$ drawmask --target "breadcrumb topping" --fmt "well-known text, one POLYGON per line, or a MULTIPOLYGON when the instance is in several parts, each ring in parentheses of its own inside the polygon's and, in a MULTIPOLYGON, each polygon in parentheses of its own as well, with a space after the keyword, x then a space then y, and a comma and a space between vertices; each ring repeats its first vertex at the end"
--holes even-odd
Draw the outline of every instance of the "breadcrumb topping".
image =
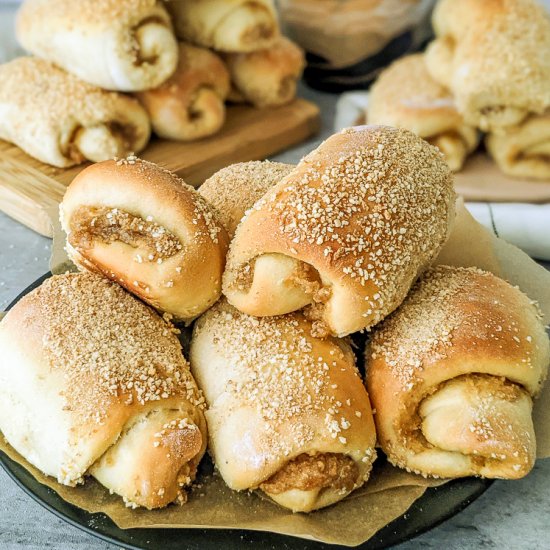
MULTIPOLYGON (((444 2, 435 13, 435 29, 438 37, 451 46, 450 73, 451 82, 442 82, 453 90, 460 110, 470 122, 479 124, 483 130, 491 126, 487 119, 505 109, 522 109, 524 118, 530 112, 542 113, 550 104, 550 17, 545 7, 535 0, 500 0, 496 2, 481 2, 470 0, 466 2, 444 2)), ((439 70, 435 67, 430 69, 436 77, 439 70)))
POLYGON ((53 12, 57 17, 70 18, 76 18, 76 20, 84 21, 88 24, 102 25, 104 28, 108 28, 114 24, 120 26, 125 25, 134 18, 136 13, 153 8, 159 3, 158 0, 88 0, 77 2, 70 0, 56 0, 53 2, 50 0, 35 0, 28 3, 32 6, 33 16, 40 17, 44 17, 53 12))
MULTIPOLYGON (((338 284, 354 287, 364 296, 363 316, 366 328, 376 324, 399 304, 419 271, 435 257, 446 239, 455 197, 451 174, 440 152, 407 130, 378 126, 350 128, 334 136, 302 160, 297 169, 272 191, 256 203, 243 224, 259 211, 269 212, 278 225, 277 230, 289 249, 295 248, 298 258, 314 265, 326 280, 338 280, 338 284), (338 144, 328 145, 333 140, 338 144)), ((230 288, 238 283, 238 273, 247 266, 246 261, 236 265, 230 251, 226 279, 230 288)))
MULTIPOLYGON (((257 411, 264 422, 262 426, 262 452, 270 460, 282 456, 289 456, 296 445, 302 447, 319 436, 318 430, 323 429, 328 437, 335 439, 345 433, 354 422, 361 422, 353 412, 368 405, 368 400, 359 405, 353 398, 346 401, 341 395, 342 389, 334 389, 334 374, 344 368, 361 383, 359 374, 353 362, 351 350, 346 350, 346 343, 335 341, 328 358, 316 354, 304 319, 298 314, 275 317, 256 318, 240 312, 222 300, 196 323, 194 338, 202 332, 212 333, 215 351, 223 356, 229 371, 224 392, 233 397, 230 401, 240 408, 248 406, 257 411), (314 417, 325 419, 323 428, 315 428, 314 417), (292 442, 281 435, 289 430, 292 434, 292 442)), ((365 456, 372 457, 372 449, 365 449, 365 456)), ((224 407, 228 406, 224 399, 224 407)))
MULTIPOLYGON (((117 159, 116 162, 118 166, 128 165, 132 165, 139 174, 152 183, 159 185, 159 172, 165 179, 166 183, 162 182, 163 186, 172 186, 176 189, 188 192, 193 203, 193 213, 192 224, 196 227, 192 235, 196 242, 211 242, 215 244, 219 244, 219 234, 223 229, 218 220, 214 211, 205 199, 191 186, 171 171, 151 162, 139 158, 134 155, 131 155, 124 159, 117 159)), ((153 222, 152 218, 145 221, 153 222)))
POLYGON ((193 379, 176 335, 177 329, 116 284, 92 273, 79 273, 55 276, 45 281, 35 292, 33 298, 36 302, 42 330, 44 351, 52 369, 61 370, 67 381, 64 392, 68 409, 88 420, 103 421, 112 402, 122 400, 129 404, 135 401, 141 404, 180 395, 200 407, 204 401, 193 379))
POLYGON ((149 130, 127 123, 121 113, 132 104, 141 109, 135 99, 113 92, 106 91, 83 81, 57 67, 48 61, 33 57, 21 57, 0 66, 0 103, 9 105, 15 103, 19 104, 17 126, 11 129, 12 136, 24 132, 30 135, 34 133, 41 135, 49 128, 54 135, 59 135, 59 149, 64 156, 76 162, 82 162, 84 158, 74 143, 78 130, 82 127, 93 127, 99 124, 111 125, 111 132, 124 139, 127 150, 135 146, 149 130), (69 121, 73 126, 60 131, 60 121, 69 121))
POLYGON ((467 268, 438 266, 427 271, 414 287, 401 307, 375 331, 369 344, 368 354, 374 359, 382 356, 403 388, 412 390, 425 361, 433 362, 448 356, 453 347, 453 339, 459 331, 469 334, 471 347, 475 348, 493 340, 495 349, 500 349, 509 354, 515 349, 525 354, 521 361, 531 367, 531 349, 532 336, 521 331, 517 317, 509 308, 510 300, 506 295, 508 285, 490 273, 471 267, 467 268), (491 304, 492 314, 487 307, 486 291, 488 287, 495 298, 491 304))
POLYGON ((218 211, 220 220, 229 234, 233 235, 240 221, 248 209, 270 189, 291 172, 295 167, 291 165, 267 161, 254 161, 234 164, 220 170, 204 182, 199 189, 199 193, 218 211))

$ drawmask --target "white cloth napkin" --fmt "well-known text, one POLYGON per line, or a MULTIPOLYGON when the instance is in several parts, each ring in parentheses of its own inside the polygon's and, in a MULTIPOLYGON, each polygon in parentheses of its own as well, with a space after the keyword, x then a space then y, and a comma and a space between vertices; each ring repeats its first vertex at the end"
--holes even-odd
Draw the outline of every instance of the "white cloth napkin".
MULTIPOLYGON (((490 203, 468 202, 466 206, 478 222, 482 224, 498 236, 517 246, 533 257, 542 260, 550 260, 550 204, 539 205, 522 203, 490 203)), ((337 103, 335 117, 335 131, 357 124, 363 115, 368 104, 368 92, 359 92, 349 92, 342 94, 337 103)))

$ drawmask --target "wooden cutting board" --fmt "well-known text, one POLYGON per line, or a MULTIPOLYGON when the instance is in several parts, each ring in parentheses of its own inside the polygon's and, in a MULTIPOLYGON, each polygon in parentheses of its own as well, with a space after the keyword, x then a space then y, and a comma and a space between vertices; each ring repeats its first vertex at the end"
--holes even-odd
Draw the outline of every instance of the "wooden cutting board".
MULTIPOLYGON (((263 159, 300 142, 316 133, 320 127, 319 109, 316 105, 302 99, 297 99, 288 105, 273 109, 260 110, 242 105, 230 106, 227 111, 227 120, 222 130, 212 137, 189 143, 153 139, 140 157, 156 163, 177 173, 189 184, 197 186, 220 168, 236 162, 263 159)), ((42 163, 29 156, 16 146, 0 140, 0 210, 39 233, 49 237, 53 236, 50 216, 54 215, 68 185, 72 180, 87 164, 65 169, 56 168, 42 163)))
POLYGON ((467 160, 462 170, 454 175, 456 191, 468 201, 491 202, 550 203, 550 181, 542 181, 523 178, 509 177, 502 173, 496 164, 486 153, 479 151, 467 160))

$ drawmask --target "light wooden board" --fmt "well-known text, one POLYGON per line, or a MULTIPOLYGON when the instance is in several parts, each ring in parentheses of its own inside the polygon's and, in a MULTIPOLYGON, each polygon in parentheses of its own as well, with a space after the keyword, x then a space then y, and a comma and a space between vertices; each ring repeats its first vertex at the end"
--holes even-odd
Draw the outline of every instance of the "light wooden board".
POLYGON ((463 169, 455 175, 455 190, 468 201, 542 203, 550 202, 550 181, 542 181, 508 177, 502 173, 492 159, 485 153, 480 151, 468 159, 463 169))
MULTIPOLYGON (((320 126, 319 110, 317 106, 303 99, 296 99, 291 104, 273 109, 260 110, 247 106, 237 105, 228 108, 226 124, 218 134, 202 140, 186 143, 154 139, 139 156, 178 173, 187 183, 197 186, 219 169, 232 163, 265 158, 300 142, 317 132, 320 126)), ((68 184, 87 164, 67 169, 60 169, 42 163, 30 157, 16 146, 0 140, 0 210, 44 236, 53 236, 49 212, 55 212, 68 184)))

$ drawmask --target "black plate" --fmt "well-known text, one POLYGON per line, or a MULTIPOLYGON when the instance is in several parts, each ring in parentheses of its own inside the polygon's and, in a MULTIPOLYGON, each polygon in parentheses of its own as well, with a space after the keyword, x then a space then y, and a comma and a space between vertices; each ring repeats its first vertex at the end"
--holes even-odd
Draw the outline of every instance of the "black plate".
MULTIPOLYGON (((272 533, 240 530, 168 529, 119 529, 108 517, 101 513, 91 514, 66 502, 53 490, 39 483, 25 468, 8 458, 4 453, 0 452, 0 463, 9 476, 31 497, 49 511, 74 526, 96 537, 124 548, 139 550, 196 550, 218 549, 237 550, 253 547, 299 550, 327 550, 339 547, 272 533)), ((493 481, 474 478, 466 478, 450 482, 440 487, 428 489, 405 514, 386 526, 367 542, 357 548, 364 550, 380 550, 408 540, 438 525, 461 511, 488 489, 493 481)), ((52 274, 47 273, 26 289, 9 305, 8 310, 23 296, 37 287, 52 274)))

